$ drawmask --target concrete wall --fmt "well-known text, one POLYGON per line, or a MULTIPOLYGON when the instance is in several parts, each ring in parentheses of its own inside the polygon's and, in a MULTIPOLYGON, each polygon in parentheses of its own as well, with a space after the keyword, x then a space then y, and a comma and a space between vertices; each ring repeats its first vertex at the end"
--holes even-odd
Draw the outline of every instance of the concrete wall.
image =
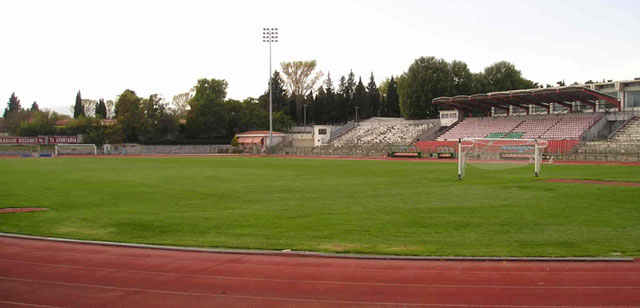
POLYGON ((313 134, 309 133, 307 134, 293 134, 291 139, 293 148, 294 147, 313 147, 314 145, 314 138, 313 134))
POLYGON ((129 144, 112 144, 102 148, 107 150, 106 155, 168 155, 191 154, 206 154, 227 153, 231 147, 230 145, 151 145, 129 144))
POLYGON ((340 146, 340 147, 329 145, 322 145, 324 146, 308 147, 305 148, 301 147, 285 147, 279 148, 276 154, 284 155, 303 156, 334 156, 357 157, 381 157, 387 154, 390 149, 390 146, 340 146))

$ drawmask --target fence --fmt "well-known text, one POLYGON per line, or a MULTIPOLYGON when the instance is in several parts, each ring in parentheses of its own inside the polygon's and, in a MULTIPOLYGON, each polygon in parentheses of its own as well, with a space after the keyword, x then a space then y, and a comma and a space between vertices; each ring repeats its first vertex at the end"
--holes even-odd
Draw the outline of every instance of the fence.
POLYGON ((229 153, 233 148, 229 145, 152 145, 130 144, 111 144, 103 146, 103 153, 106 155, 171 155, 194 154, 206 154, 229 153))

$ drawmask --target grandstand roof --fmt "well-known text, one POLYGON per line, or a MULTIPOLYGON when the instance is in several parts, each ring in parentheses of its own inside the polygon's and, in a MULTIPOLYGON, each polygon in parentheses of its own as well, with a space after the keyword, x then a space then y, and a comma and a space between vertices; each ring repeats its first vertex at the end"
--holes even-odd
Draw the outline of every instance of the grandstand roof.
POLYGON ((525 108, 528 112, 528 106, 533 105, 546 108, 549 112, 551 104, 555 103, 569 108, 570 112, 572 111, 572 102, 579 102, 591 106, 595 109, 596 103, 601 100, 614 105, 620 109, 620 102, 616 97, 580 86, 565 86, 567 87, 544 88, 540 88, 477 94, 469 96, 463 95, 452 97, 441 97, 433 99, 431 103, 441 106, 453 108, 468 111, 480 110, 487 111, 493 107, 508 111, 510 106, 525 108))

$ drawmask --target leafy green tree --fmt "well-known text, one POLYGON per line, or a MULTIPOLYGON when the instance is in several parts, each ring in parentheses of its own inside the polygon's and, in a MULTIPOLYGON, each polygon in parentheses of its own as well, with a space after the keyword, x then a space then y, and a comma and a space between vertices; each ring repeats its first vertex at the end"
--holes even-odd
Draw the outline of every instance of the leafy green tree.
POLYGON ((285 132, 295 125, 294 121, 287 115, 282 112, 277 112, 273 114, 273 129, 276 131, 285 132))
POLYGON ((39 109, 39 107, 36 101, 34 101, 30 109, 30 111, 35 112, 41 111, 39 109))
POLYGON ((238 147, 240 145, 238 139, 238 138, 235 134, 230 144, 233 147, 238 147))
POLYGON ((398 91, 400 95, 400 108, 402 116, 407 119, 418 119, 438 116, 438 108, 432 104, 432 99, 441 96, 446 96, 450 94, 451 90, 451 81, 452 79, 449 65, 445 60, 432 57, 422 57, 415 60, 406 73, 404 73, 398 81, 398 91))
POLYGON ((387 88, 386 95, 386 116, 393 117, 399 117, 400 115, 399 95, 398 92, 397 83, 392 75, 386 87, 387 88))
POLYGON ((190 138, 212 139, 217 136, 225 135, 226 123, 226 116, 223 104, 227 94, 226 90, 228 85, 226 80, 210 79, 200 79, 195 87, 195 93, 193 97, 190 101, 190 109, 187 115, 187 133, 190 138))
POLYGON ((143 119, 140 128, 138 138, 139 140, 147 142, 160 140, 164 138, 170 138, 176 135, 177 131, 177 118, 168 112, 168 105, 158 94, 152 94, 148 99, 142 100, 143 119))
POLYGON ((371 117, 370 109, 369 108, 366 89, 360 77, 359 80, 355 88, 353 97, 352 101, 354 107, 358 107, 358 115, 359 119, 366 119, 371 117))
POLYGON ((74 112, 74 118, 77 118, 81 116, 85 116, 85 112, 84 107, 82 102, 81 93, 82 92, 78 91, 76 97, 76 99, 75 104, 73 108, 74 112))
POLYGON ((238 133, 243 132, 241 131, 243 124, 243 103, 240 101, 232 99, 227 99, 223 104, 224 111, 226 115, 226 136, 233 136, 238 133))
POLYGON ((268 129, 269 125, 268 120, 268 112, 261 107, 259 101, 254 98, 250 97, 242 101, 242 107, 240 111, 239 126, 234 132, 236 133, 245 131, 260 130, 268 129))
POLYGON ((461 61, 453 60, 449 66, 452 80, 451 81, 451 91, 450 95, 454 96, 457 95, 471 95, 476 93, 475 82, 473 74, 470 71, 466 63, 461 61))
POLYGON ((371 73, 370 79, 366 89, 367 97, 367 103, 369 107, 369 113, 371 117, 381 116, 380 99, 380 93, 375 81, 373 73, 371 73))
POLYGON ((123 142, 135 142, 139 140, 138 137, 142 122, 143 122, 143 112, 141 106, 141 98, 133 91, 128 89, 119 95, 115 104, 115 114, 119 125, 122 131, 123 142))
POLYGON ((17 129, 16 134, 19 136, 26 136, 49 135, 56 135, 55 121, 61 118, 57 113, 48 111, 43 111, 31 112, 30 121, 22 121, 17 129))
POLYGON ((96 117, 100 117, 102 119, 107 119, 107 107, 103 98, 100 98, 96 107, 95 111, 95 115, 96 117))
POLYGON ((489 83, 486 77, 483 72, 478 72, 480 73, 472 73, 473 86, 475 94, 476 93, 487 93, 492 92, 490 88, 489 83))
POLYGON ((484 92, 506 91, 511 90, 524 89, 537 87, 537 84, 529 80, 522 77, 522 73, 518 70, 517 70, 513 64, 506 61, 501 61, 485 68, 483 75, 486 80, 487 86, 484 92))

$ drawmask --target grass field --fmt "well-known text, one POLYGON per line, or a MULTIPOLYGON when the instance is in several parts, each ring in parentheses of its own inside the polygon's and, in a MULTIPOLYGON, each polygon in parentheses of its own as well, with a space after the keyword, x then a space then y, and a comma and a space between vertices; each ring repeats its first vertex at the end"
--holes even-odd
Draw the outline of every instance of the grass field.
POLYGON ((586 184, 547 183, 539 179, 564 178, 640 182, 640 166, 595 166, 543 165, 541 178, 532 177, 532 167, 493 171, 480 170, 470 166, 464 181, 456 181, 456 163, 397 161, 369 161, 241 157, 179 157, 133 158, 111 158, 0 159, 0 207, 31 206, 50 207, 49 211, 32 213, 0 214, 0 231, 15 233, 81 239, 204 247, 280 249, 413 255, 506 256, 640 256, 640 188, 586 184))

